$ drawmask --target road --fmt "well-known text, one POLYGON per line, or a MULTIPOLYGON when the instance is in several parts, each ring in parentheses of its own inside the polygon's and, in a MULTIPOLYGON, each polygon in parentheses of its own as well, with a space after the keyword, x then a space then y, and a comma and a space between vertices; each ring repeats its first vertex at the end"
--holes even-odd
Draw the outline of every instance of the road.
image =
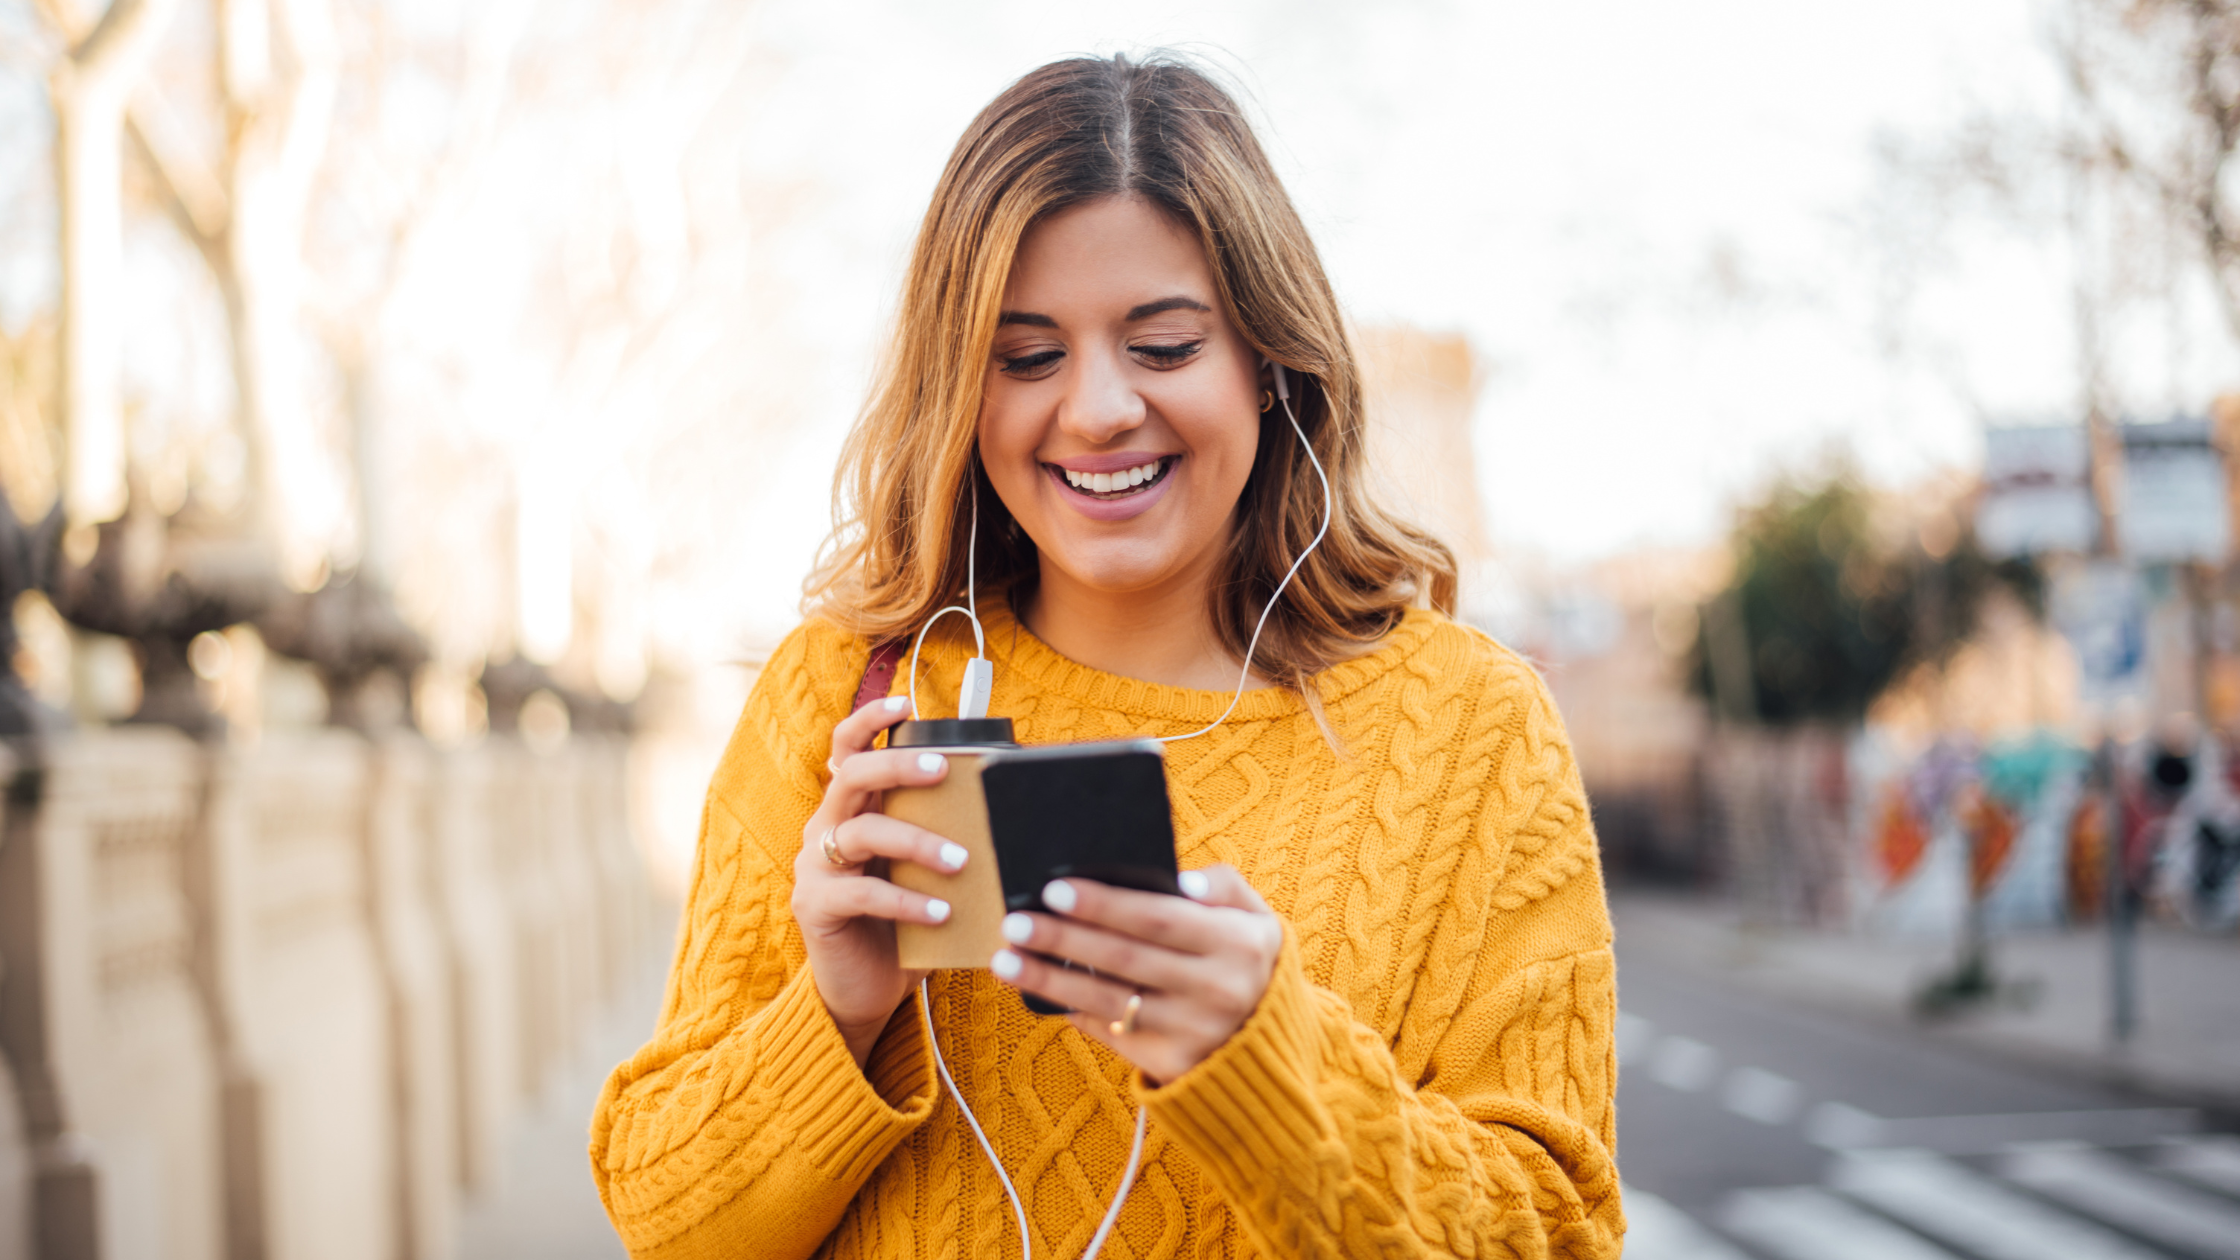
POLYGON ((1619 1163, 1628 1191, 1631 1260, 2240 1260, 2240 1136, 2221 1131, 2215 1118, 2152 1097, 2061 1077, 1986 1057, 1907 1028, 1774 1000, 1648 949, 1630 952, 1619 939, 1620 1019, 1619 1163))

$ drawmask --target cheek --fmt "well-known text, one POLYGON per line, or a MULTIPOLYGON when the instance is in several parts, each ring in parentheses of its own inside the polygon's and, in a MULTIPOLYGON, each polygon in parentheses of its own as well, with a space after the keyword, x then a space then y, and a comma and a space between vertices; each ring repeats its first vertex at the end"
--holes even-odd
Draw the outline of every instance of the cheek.
POLYGON ((1260 440, 1260 418, 1256 395, 1248 399, 1225 384, 1221 387, 1204 389, 1189 399, 1176 398, 1170 411, 1177 433, 1189 448, 1208 489, 1220 491, 1232 500, 1250 476, 1260 440))
POLYGON ((1035 452, 1039 434, 1017 408, 1005 408, 999 400, 993 399, 984 404, 977 428, 977 438, 982 461, 992 483, 1010 501, 1032 486, 1034 478, 1041 475, 1035 452))

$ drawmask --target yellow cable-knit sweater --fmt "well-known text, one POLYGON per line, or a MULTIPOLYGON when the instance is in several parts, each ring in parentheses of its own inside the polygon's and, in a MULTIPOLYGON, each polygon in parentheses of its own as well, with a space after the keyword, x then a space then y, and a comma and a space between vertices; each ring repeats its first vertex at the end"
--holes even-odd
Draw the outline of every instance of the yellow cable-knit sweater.
MULTIPOLYGON (((1151 1116, 1143 1169, 1103 1254, 1112 1257, 1617 1257, 1624 1227, 1614 1159, 1615 1003, 1611 934, 1587 806, 1561 723, 1540 678, 1514 654, 1432 612, 1413 611, 1376 651, 1318 676, 1340 756, 1291 693, 1253 690, 1213 733, 1167 746, 1181 866, 1234 863, 1290 927, 1260 1007, 1222 1049, 1157 1089, 1061 1019, 1037 1017, 986 971, 934 972, 931 1017, 951 1071, 1024 1197, 1037 1257, 1078 1257, 1118 1186, 1138 1106, 1151 1116)), ((960 1110, 939 1085, 912 996, 859 1071, 820 1000, 789 907, 792 862, 825 786, 829 731, 852 704, 870 644, 814 620, 787 637, 758 680, 712 784, 676 958, 655 1037, 607 1081, 592 1123, 592 1168, 614 1224, 635 1257, 1011 1257, 1020 1254, 1015 1219, 960 1110)), ((1215 719, 1230 696, 1150 684, 1089 670, 1060 657, 996 606, 986 617, 996 713, 1013 716, 1022 744, 1184 733, 1215 719)), ((919 686, 929 714, 952 712, 969 636, 927 644, 919 686)))

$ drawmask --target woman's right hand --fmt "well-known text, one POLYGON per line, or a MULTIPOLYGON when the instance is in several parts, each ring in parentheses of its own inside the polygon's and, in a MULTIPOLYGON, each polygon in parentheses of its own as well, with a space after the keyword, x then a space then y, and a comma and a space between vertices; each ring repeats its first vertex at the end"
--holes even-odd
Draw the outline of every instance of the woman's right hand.
POLYGON ((937 925, 951 912, 947 904, 865 872, 873 860, 911 861, 945 873, 961 869, 968 851, 923 829, 876 812, 886 789, 935 784, 947 774, 944 756, 905 749, 871 750, 876 733, 904 719, 908 699, 896 697, 864 706, 834 727, 828 764, 833 776, 820 806, 807 823, 795 865, 791 908, 802 932, 810 968, 822 998, 860 1069, 892 1014, 923 974, 899 967, 893 923, 899 920, 937 925), (845 865, 828 860, 827 847, 834 849, 845 865))

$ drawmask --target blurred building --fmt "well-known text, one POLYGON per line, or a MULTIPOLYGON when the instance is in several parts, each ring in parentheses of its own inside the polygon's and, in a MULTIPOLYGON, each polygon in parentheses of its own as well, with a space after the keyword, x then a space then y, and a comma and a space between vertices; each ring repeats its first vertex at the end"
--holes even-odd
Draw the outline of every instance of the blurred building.
POLYGON ((1358 337, 1371 418, 1368 430, 1371 475, 1384 501, 1452 547, 1467 580, 1493 556, 1483 508, 1472 424, 1484 379, 1482 362, 1462 335, 1430 333, 1400 324, 1365 329, 1358 337))
POLYGON ((1705 829, 1702 761, 1711 724, 1706 706, 1684 688, 1686 655, 1695 641, 1698 607, 1724 578, 1725 558, 1715 549, 1640 550, 1600 563, 1539 590, 1537 627, 1516 645, 1538 660, 1563 713, 1588 791, 1606 863, 1614 878, 1699 883, 1719 868, 1705 829))

